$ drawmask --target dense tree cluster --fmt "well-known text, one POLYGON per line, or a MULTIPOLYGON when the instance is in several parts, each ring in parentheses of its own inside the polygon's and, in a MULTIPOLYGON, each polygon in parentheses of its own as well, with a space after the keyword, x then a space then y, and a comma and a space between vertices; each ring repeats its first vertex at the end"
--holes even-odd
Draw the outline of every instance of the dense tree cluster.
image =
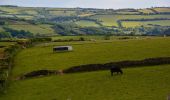
POLYGON ((30 31, 20 30, 16 30, 9 28, 5 28, 7 27, 4 28, 7 33, 11 35, 9 36, 20 38, 29 38, 33 37, 33 33, 29 32, 30 31))

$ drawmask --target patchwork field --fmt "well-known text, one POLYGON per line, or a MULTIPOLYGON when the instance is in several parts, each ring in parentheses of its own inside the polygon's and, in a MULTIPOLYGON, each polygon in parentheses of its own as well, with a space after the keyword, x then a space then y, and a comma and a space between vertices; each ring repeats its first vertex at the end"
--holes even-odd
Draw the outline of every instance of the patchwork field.
POLYGON ((147 19, 162 18, 170 18, 170 15, 96 15, 90 18, 92 18, 97 19, 103 22, 100 22, 105 26, 118 26, 117 21, 117 20, 126 19, 147 19))
POLYGON ((168 45, 170 42, 170 38, 159 38, 155 39, 149 38, 150 39, 145 38, 147 39, 131 40, 121 40, 109 41, 107 42, 109 43, 97 41, 99 42, 64 42, 40 45, 36 46, 37 47, 30 48, 23 50, 16 56, 15 63, 15 67, 13 70, 13 75, 16 76, 29 72, 36 70, 45 69, 63 69, 68 68, 74 66, 86 64, 106 63, 110 62, 126 60, 137 60, 154 57, 168 57, 170 53, 170 46, 168 45), (72 52, 58 53, 53 53, 52 48, 57 45, 72 45, 74 49, 74 51, 72 52), (162 48, 167 48, 165 49, 162 48))
MULTIPOLYGON (((160 28, 160 34, 167 32, 166 28, 170 25, 170 8, 158 8, 136 9, 120 9, 116 10, 110 9, 72 8, 50 8, 40 7, 36 8, 26 7, 4 7, 0 6, 0 32, 5 31, 5 26, 17 30, 22 30, 29 31, 37 37, 41 34, 51 36, 53 42, 44 43, 36 43, 32 47, 26 48, 24 47, 16 54, 9 79, 9 86, 2 95, 0 92, 0 100, 166 100, 167 96, 170 95, 170 65, 144 66, 135 66, 135 68, 123 68, 123 75, 114 75, 111 77, 109 70, 69 74, 64 73, 60 75, 43 76, 31 78, 20 80, 18 78, 33 71, 42 70, 64 70, 76 66, 90 64, 101 64, 120 61, 131 60, 142 60, 147 58, 166 57, 170 57, 170 37, 153 36, 110 36, 106 33, 118 35, 122 33, 126 35, 129 33, 138 32, 139 28, 133 28, 139 26, 144 26, 146 34, 149 30, 148 27, 152 27, 156 26, 160 28), (53 46, 72 46, 74 51, 66 52, 53 52, 53 46), (93 35, 94 30, 100 30, 95 33, 100 32, 105 34, 103 35, 96 35, 86 36, 85 33, 93 35), (135 19, 138 21, 120 21, 123 23, 116 22, 124 19, 128 20, 135 19), (55 32, 57 32, 63 35, 71 35, 69 36, 61 36, 55 32), (139 21, 143 19, 151 19, 147 21, 139 21), (74 36, 82 33, 85 35, 74 36), (85 30, 81 31, 79 30, 84 28, 85 30), (116 25, 117 28, 111 27, 116 25), (128 28, 122 28, 120 24, 124 27, 128 28), (163 20, 158 19, 156 18, 162 18, 163 20), (86 40, 84 42, 80 39, 86 40), (100 23, 102 24, 100 28, 100 23)), ((3 57, 4 51, 3 46, 9 46, 17 42, 0 42, 0 58, 3 57)), ((19 40, 16 36, 14 36, 8 40, 13 39, 19 40)), ((1 84, 3 80, 1 78, 0 83, 1 84)), ((2 76, 5 73, 1 73, 2 76)), ((0 89, 2 88, 0 84, 0 89)), ((7 38, 1 39, 4 40, 7 38)), ((19 38, 20 32, 18 36, 19 38)))

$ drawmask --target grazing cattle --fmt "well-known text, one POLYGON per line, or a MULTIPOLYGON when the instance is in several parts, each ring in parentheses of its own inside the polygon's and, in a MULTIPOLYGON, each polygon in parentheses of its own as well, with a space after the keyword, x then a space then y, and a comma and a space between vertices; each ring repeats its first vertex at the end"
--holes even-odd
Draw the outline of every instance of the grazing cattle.
POLYGON ((111 76, 113 76, 113 73, 116 72, 117 74, 121 73, 119 74, 123 74, 123 72, 120 67, 117 67, 115 66, 110 69, 111 73, 111 76))

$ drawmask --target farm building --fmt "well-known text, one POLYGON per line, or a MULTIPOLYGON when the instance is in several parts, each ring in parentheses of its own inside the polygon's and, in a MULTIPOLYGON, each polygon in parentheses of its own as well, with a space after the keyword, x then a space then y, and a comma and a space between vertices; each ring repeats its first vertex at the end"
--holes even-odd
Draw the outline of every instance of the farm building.
POLYGON ((53 47, 53 51, 55 52, 62 51, 72 51, 73 50, 72 46, 55 46, 57 47, 53 47))

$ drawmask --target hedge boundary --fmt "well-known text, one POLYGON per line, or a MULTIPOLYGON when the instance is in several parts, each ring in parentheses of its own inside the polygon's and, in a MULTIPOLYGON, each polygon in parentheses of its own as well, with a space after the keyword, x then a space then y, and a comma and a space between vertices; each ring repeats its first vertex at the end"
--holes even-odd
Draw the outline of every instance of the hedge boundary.
POLYGON ((114 62, 102 64, 92 64, 77 66, 73 67, 63 70, 64 73, 69 73, 84 72, 96 71, 101 70, 107 70, 111 68, 113 66, 117 66, 123 68, 137 67, 144 66, 150 66, 159 65, 166 64, 170 64, 170 57, 160 57, 156 58, 149 58, 141 60, 130 60, 124 61, 114 62))
POLYGON ((71 73, 88 72, 103 70, 109 70, 112 66, 116 66, 122 68, 131 68, 135 67, 150 66, 161 65, 166 64, 170 64, 170 57, 160 57, 156 58, 149 58, 141 60, 130 60, 115 62, 108 63, 102 64, 91 64, 76 66, 74 66, 70 68, 63 70, 39 70, 30 72, 22 75, 17 78, 16 80, 18 80, 30 78, 43 76, 56 75, 67 74, 71 73))

